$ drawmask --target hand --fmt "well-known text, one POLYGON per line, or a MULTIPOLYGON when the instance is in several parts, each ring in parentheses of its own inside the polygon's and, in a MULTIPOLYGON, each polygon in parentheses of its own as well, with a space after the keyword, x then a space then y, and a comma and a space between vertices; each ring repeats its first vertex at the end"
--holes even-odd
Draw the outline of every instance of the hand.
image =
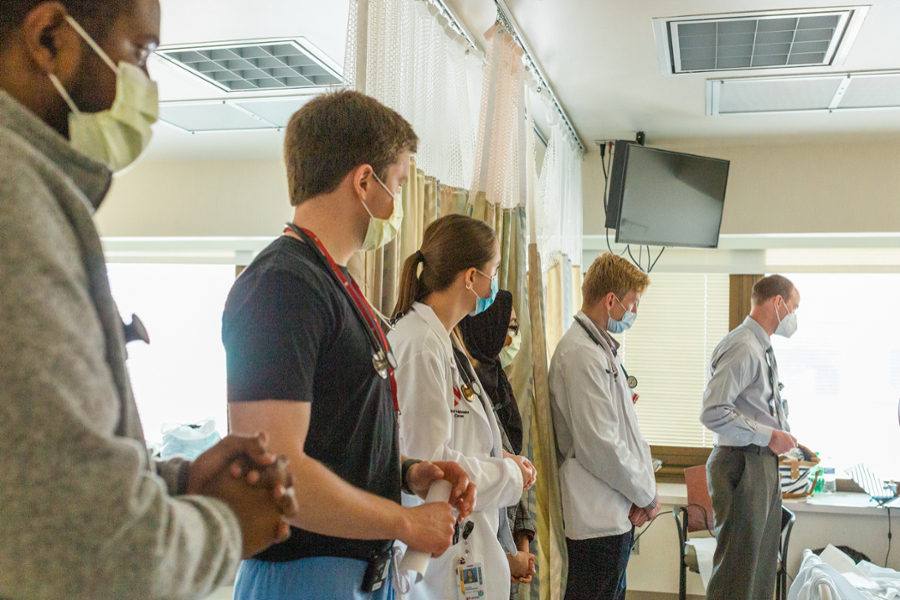
POLYGON ((797 439, 789 433, 779 430, 773 430, 771 439, 768 446, 777 456, 785 453, 797 446, 797 439))
POLYGON ((526 457, 514 455, 508 455, 519 467, 522 473, 524 485, 523 488, 526 491, 532 487, 536 481, 537 475, 536 469, 530 461, 526 457))
POLYGON ((650 519, 647 513, 644 509, 637 506, 633 504, 630 510, 629 515, 629 519, 636 528, 641 527, 647 523, 650 519))
MULTIPOLYGON (((233 434, 228 435, 214 446, 203 453, 190 464, 185 491, 186 494, 198 494, 203 489, 228 466, 242 457, 249 457, 250 464, 260 467, 267 467, 276 463, 276 456, 267 449, 268 437, 264 432, 254 436, 249 436, 233 434)), ((254 471, 250 471, 246 474, 250 477, 254 471)))
MULTIPOLYGON (((246 483, 251 486, 266 490, 284 517, 291 518, 300 511, 293 488, 293 476, 288 470, 288 460, 270 453, 267 448, 268 436, 264 433, 255 436, 229 435, 197 458, 189 467, 185 493, 217 497, 212 488, 213 483, 220 485, 216 480, 227 468, 233 478, 242 478, 246 473, 246 483)), ((290 534, 290 528, 287 522, 282 522, 279 526, 277 537, 286 539, 290 534)))
POLYGON ((509 563, 512 583, 531 583, 532 577, 536 572, 535 565, 535 556, 529 552, 520 550, 515 556, 510 555, 506 555, 509 563))
POLYGON ((290 463, 286 457, 278 455, 275 463, 261 469, 255 468, 248 456, 242 456, 230 465, 229 470, 232 477, 241 480, 246 472, 246 482, 253 487, 270 490, 276 504, 286 519, 294 518, 299 512, 299 506, 293 485, 294 481, 293 475, 288 468, 290 463))
POLYGON ((407 473, 407 484, 411 490, 424 500, 432 483, 441 480, 448 480, 453 486, 450 497, 449 504, 458 511, 458 521, 463 521, 473 512, 477 494, 476 486, 470 482, 469 477, 459 464, 454 462, 435 461, 437 462, 423 462, 412 465, 407 473))
POLYGON ((241 528, 242 538, 242 559, 250 558, 273 544, 287 540, 290 535, 290 530, 283 514, 283 509, 273 497, 270 489, 251 485, 242 479, 237 479, 224 469, 220 474, 209 481, 201 492, 204 495, 216 498, 226 503, 236 515, 241 528))
POLYGON ((433 557, 439 557, 450 547, 456 520, 448 503, 434 502, 411 508, 403 508, 404 520, 402 535, 398 536, 399 540, 407 544, 410 549, 431 553, 433 557))

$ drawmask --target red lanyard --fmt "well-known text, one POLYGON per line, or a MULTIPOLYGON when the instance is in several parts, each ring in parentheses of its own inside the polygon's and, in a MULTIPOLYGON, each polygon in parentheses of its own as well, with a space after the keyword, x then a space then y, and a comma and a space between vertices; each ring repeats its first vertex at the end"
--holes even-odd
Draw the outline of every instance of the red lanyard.
MULTIPOLYGON (((390 364, 392 356, 386 337, 371 306, 352 277, 348 280, 333 259, 325 247, 314 233, 308 229, 296 228, 311 239, 327 261, 332 270, 350 297, 358 314, 363 320, 380 347, 378 352, 383 353, 386 362, 387 376, 390 386, 394 409, 399 416, 400 413, 397 388, 394 370, 394 366, 390 364)), ((292 227, 286 226, 284 233, 296 232, 292 227)))

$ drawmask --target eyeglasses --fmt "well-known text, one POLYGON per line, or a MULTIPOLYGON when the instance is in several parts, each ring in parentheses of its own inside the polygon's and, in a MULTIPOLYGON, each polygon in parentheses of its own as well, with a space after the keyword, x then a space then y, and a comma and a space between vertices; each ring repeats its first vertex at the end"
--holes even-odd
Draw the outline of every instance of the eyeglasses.
POLYGON ((495 272, 495 275, 491 276, 483 272, 478 269, 475 269, 476 272, 492 281, 497 278, 498 275, 495 272))
POLYGON ((510 322, 508 327, 508 331, 513 335, 517 335, 519 331, 519 324, 517 318, 512 318, 510 322))

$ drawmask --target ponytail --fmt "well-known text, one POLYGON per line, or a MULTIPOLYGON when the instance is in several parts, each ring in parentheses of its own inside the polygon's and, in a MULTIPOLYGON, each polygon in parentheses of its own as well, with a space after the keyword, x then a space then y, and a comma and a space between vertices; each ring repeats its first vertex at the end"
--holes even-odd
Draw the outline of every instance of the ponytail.
POLYGON ((485 222, 463 215, 454 214, 442 217, 433 222, 425 231, 421 249, 406 259, 401 274, 399 286, 399 297, 393 315, 398 318, 409 311, 415 302, 424 300, 429 294, 446 289, 451 285, 458 274, 471 268, 483 269, 493 259, 497 238, 492 228, 485 222), (424 267, 419 275, 419 263, 424 267))
POLYGON ((393 313, 395 318, 399 318, 410 310, 414 302, 420 299, 420 289, 421 285, 418 274, 418 268, 419 264, 424 262, 424 256, 421 251, 417 251, 413 255, 409 256, 404 263, 401 273, 399 285, 399 297, 393 313))

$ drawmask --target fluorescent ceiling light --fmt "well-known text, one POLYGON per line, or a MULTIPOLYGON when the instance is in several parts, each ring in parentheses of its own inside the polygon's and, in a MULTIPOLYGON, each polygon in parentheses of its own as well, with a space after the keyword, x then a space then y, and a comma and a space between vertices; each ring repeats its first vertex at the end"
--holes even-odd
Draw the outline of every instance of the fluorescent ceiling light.
POLYGON ((186 132, 190 133, 259 130, 280 130, 285 128, 292 115, 310 100, 328 88, 321 88, 316 90, 307 90, 306 94, 282 95, 263 97, 238 97, 226 99, 210 99, 160 102, 159 113, 160 121, 186 132))
POLYGON ((707 116, 810 112, 840 112, 844 111, 900 108, 900 71, 893 70, 768 77, 751 77, 707 80, 707 116))

